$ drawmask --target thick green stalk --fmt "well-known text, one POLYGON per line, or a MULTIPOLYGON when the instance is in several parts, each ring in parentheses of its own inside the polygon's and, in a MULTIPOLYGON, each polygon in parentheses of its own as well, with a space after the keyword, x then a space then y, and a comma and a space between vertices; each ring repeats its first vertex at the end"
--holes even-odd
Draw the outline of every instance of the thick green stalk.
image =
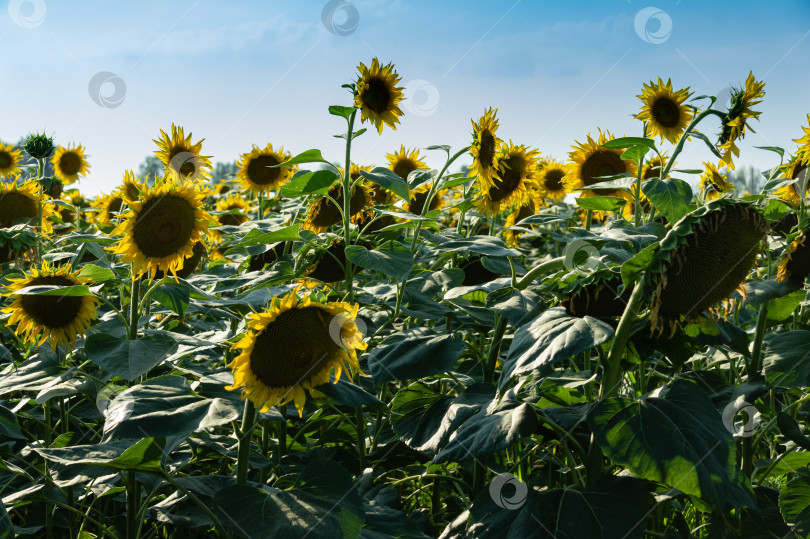
MULTIPOLYGON (((344 249, 350 245, 350 237, 351 199, 351 147, 353 135, 353 127, 357 111, 356 107, 352 112, 348 120, 348 124, 346 140, 345 165, 343 179, 343 217, 344 239, 344 249)), ((353 295, 353 268, 351 262, 345 256, 345 284, 347 295, 347 300, 351 303, 353 295)))
POLYGON ((356 422, 356 426, 358 437, 358 450, 359 466, 360 470, 365 469, 366 451, 366 422, 361 407, 355 407, 356 422))
POLYGON ((495 379, 495 373, 497 358, 499 354, 502 340, 507 324, 506 318, 501 315, 495 314, 496 320, 490 347, 486 358, 486 362, 484 366, 484 381, 491 384, 495 379))
POLYGON ((128 332, 129 340, 137 340, 139 312, 139 301, 140 279, 135 277, 134 265, 133 265, 131 276, 130 316, 128 332))
POLYGON ((689 134, 700 121, 707 116, 713 114, 719 116, 721 119, 725 117, 725 114, 714 109, 709 108, 694 118, 687 127, 681 136, 671 156, 664 169, 662 170, 660 178, 667 178, 676 158, 681 152, 689 134))
POLYGON ((127 539, 137 539, 138 520, 137 518, 139 502, 138 497, 138 484, 135 475, 135 471, 129 470, 126 475, 126 497, 127 513, 126 517, 127 539))
POLYGON ((612 397, 618 394, 622 375, 621 363, 627 343, 629 340, 632 328, 636 320, 637 310, 642 298, 644 285, 643 286, 643 276, 636 284, 630 299, 623 313, 618 326, 606 360, 605 371, 600 390, 600 398, 612 397))
POLYGON ((533 268, 520 279, 515 286, 516 289, 523 290, 529 286, 538 276, 548 272, 557 271, 564 267, 565 256, 546 261, 533 268))
POLYGON ((243 414, 243 418, 238 440, 237 474, 236 481, 238 485, 242 485, 246 484, 247 477, 249 466, 249 454, 256 412, 253 402, 249 399, 245 399, 245 405, 243 414))

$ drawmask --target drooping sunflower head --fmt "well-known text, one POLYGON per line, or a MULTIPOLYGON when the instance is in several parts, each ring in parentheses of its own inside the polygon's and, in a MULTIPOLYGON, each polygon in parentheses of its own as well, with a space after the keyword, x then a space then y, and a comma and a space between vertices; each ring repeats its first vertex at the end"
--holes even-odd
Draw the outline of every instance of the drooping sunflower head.
POLYGON ((407 180, 408 175, 413 171, 419 169, 428 169, 427 165, 421 160, 418 149, 414 149, 407 152, 403 144, 398 152, 386 155, 389 164, 388 168, 404 180, 407 180))
POLYGON ((42 234, 49 234, 53 231, 50 217, 55 215, 55 206, 51 203, 47 202, 41 191, 39 184, 34 180, 29 180, 20 185, 16 183, 0 183, 0 228, 5 228, 27 221, 35 225, 41 208, 42 214, 42 234))
POLYGON ((795 207, 799 207, 803 197, 806 197, 807 191, 810 186, 810 163, 805 163, 801 154, 798 154, 788 163, 782 166, 785 176, 789 178, 797 181, 792 184, 781 187, 774 192, 777 197, 789 203, 795 207))
POLYGON ((727 177, 719 172, 713 163, 707 162, 703 162, 704 166, 704 171, 701 176, 698 186, 703 192, 706 200, 713 200, 721 197, 726 193, 735 189, 735 186, 727 180, 727 177))
POLYGON ((779 282, 788 280, 799 286, 801 286, 810 274, 810 241, 807 240, 810 235, 810 229, 804 229, 796 235, 795 239, 790 244, 783 255, 778 264, 778 271, 776 279, 779 282))
POLYGON ((760 103, 765 94, 764 90, 765 83, 756 80, 750 71, 744 87, 733 92, 729 109, 722 121, 722 130, 718 138, 718 149, 723 153, 718 166, 726 166, 732 170, 736 169, 732 159, 739 156, 739 149, 736 145, 736 141, 743 138, 747 128, 754 131, 747 123, 749 119, 757 119, 761 113, 750 108, 760 103))
POLYGON ((404 99, 401 87, 396 86, 400 79, 391 62, 383 67, 375 56, 369 68, 362 63, 358 66, 359 76, 357 82, 354 106, 361 110, 361 122, 370 121, 377 129, 380 135, 384 124, 395 130, 402 112, 397 104, 404 99))
POLYGON ((95 213, 95 221, 97 225, 106 226, 114 226, 117 222, 118 218, 123 206, 124 201, 118 192, 114 192, 107 195, 99 194, 92 203, 95 213))
POLYGON ((619 294, 622 284, 621 276, 609 270, 599 270, 579 281, 565 296, 561 301, 561 304, 569 315, 579 317, 589 316, 594 317, 613 317, 622 315, 629 301, 632 291, 632 287, 626 287, 619 294))
POLYGON ((473 142, 470 148, 470 153, 473 158, 473 163, 468 172, 470 176, 479 176, 484 183, 491 183, 496 163, 496 155, 504 142, 495 134, 499 124, 495 117, 497 109, 485 109, 484 115, 480 118, 478 123, 472 122, 473 128, 473 142))
POLYGON ((247 221, 249 217, 248 214, 251 210, 251 204, 241 196, 237 195, 229 195, 227 198, 221 199, 216 203, 216 209, 221 212, 227 212, 216 217, 220 225, 237 226, 247 221))
POLYGON ((146 190, 139 200, 130 202, 130 211, 123 215, 124 220, 111 232, 115 234, 123 234, 123 239, 112 249, 114 253, 121 254, 123 261, 133 263, 133 279, 147 273, 153 278, 157 270, 174 275, 183 265, 184 259, 193 255, 193 245, 199 241, 213 219, 203 207, 204 194, 188 184, 174 184, 167 181, 146 190))
MULTIPOLYGON (((568 154, 571 162, 565 165, 566 174, 562 181, 568 192, 572 192, 576 189, 590 187, 606 180, 600 177, 626 174, 632 176, 636 175, 637 167, 633 160, 621 160, 622 149, 609 148, 602 146, 607 142, 616 138, 607 131, 603 134, 600 129, 597 141, 588 134, 586 143, 577 142, 577 146, 572 146, 573 151, 568 154)), ((581 191, 581 196, 622 196, 622 190, 586 190, 581 191)))
POLYGON ((538 187, 536 177, 539 154, 537 150, 521 145, 515 145, 511 141, 502 147, 496 156, 495 170, 490 184, 486 184, 479 178, 477 182, 480 191, 480 195, 476 202, 479 211, 491 216, 500 212, 502 208, 512 205, 521 205, 531 198, 532 190, 538 187))
POLYGON ((262 149, 254 145, 252 151, 242 155, 237 165, 239 169, 237 176, 244 188, 254 191, 266 191, 277 190, 288 181, 295 171, 295 166, 275 166, 290 160, 290 155, 284 152, 283 146, 274 152, 272 144, 268 143, 266 147, 262 149))
MULTIPOLYGON (((344 195, 342 181, 337 180, 330 188, 326 196, 320 197, 310 205, 304 227, 317 233, 326 231, 331 226, 343 223, 342 211, 344 204, 344 195)), ((365 184, 361 183, 352 188, 352 195, 349 201, 349 211, 351 220, 356 220, 362 213, 373 205, 372 195, 368 188, 365 184)))
POLYGON ((637 96, 643 103, 641 111, 634 118, 647 122, 650 136, 654 137, 660 135, 662 143, 664 139, 675 145, 693 117, 693 111, 687 106, 682 103, 692 95, 687 88, 674 91, 670 79, 664 84, 659 76, 657 84, 650 80, 649 85, 644 84, 642 94, 637 96))
POLYGON ((313 397, 323 396, 315 388, 330 381, 330 376, 334 371, 334 383, 338 381, 344 372, 351 379, 351 369, 360 370, 356 352, 367 347, 356 321, 358 306, 340 302, 319 303, 311 300, 310 295, 299 299, 297 289, 284 296, 273 299, 269 312, 249 315, 247 334, 234 347, 242 351, 229 365, 234 375, 234 383, 225 389, 231 390, 242 389, 242 398, 249 398, 261 412, 292 401, 301 417, 306 400, 306 390, 313 397))
POLYGON ((12 145, 5 144, 0 141, 0 178, 15 176, 20 172, 19 166, 23 161, 23 156, 21 151, 17 149, 12 145))
POLYGON ((669 322, 674 332, 679 316, 694 318, 703 310, 727 298, 734 290, 743 285, 755 261, 761 241, 767 229, 767 223, 760 213, 747 203, 727 198, 722 198, 711 201, 688 214, 675 224, 661 242, 645 275, 646 291, 651 294, 651 313, 652 329, 662 331, 665 322, 669 322))
POLYGON ((54 174, 66 184, 71 184, 78 180, 80 176, 85 176, 90 168, 85 155, 83 146, 79 145, 75 147, 69 145, 66 147, 58 146, 51 160, 54 170, 54 174))
POLYGON ((18 324, 15 333, 28 343, 36 343, 41 336, 50 340, 51 347, 55 350, 59 344, 75 346, 77 335, 85 336, 85 331, 96 317, 99 300, 92 296, 70 296, 18 294, 23 288, 34 286, 72 286, 86 284, 89 280, 78 276, 78 273, 70 273, 70 267, 66 265, 56 269, 51 268, 44 261, 41 268, 32 267, 30 274, 18 279, 9 279, 8 293, 2 294, 15 298, 11 305, 2 310, 6 313, 12 313, 6 325, 18 324))
POLYGON ((159 140, 153 140, 160 149, 154 152, 158 159, 164 164, 167 176, 176 181, 188 181, 200 184, 210 177, 211 162, 210 157, 201 155, 203 138, 192 144, 192 132, 186 137, 183 128, 172 123, 170 136, 161 129, 159 140))
POLYGON ((305 272, 305 277, 328 283, 334 283, 345 279, 345 265, 347 261, 344 242, 340 239, 336 239, 325 249, 320 250, 315 260, 305 272))
POLYGON ((561 162, 551 159, 546 159, 539 163, 536 175, 538 184, 544 196, 553 200, 555 203, 560 201, 565 197, 566 193, 565 187, 562 182, 565 175, 565 170, 564 166, 561 162))

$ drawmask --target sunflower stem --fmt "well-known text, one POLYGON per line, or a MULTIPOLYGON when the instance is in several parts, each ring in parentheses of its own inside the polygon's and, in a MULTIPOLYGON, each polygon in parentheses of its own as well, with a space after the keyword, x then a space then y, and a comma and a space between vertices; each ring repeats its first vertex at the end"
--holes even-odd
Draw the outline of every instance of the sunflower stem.
POLYGON ((638 159, 637 169, 638 171, 637 176, 637 180, 634 192, 635 203, 634 224, 638 228, 641 224, 642 213, 641 204, 641 186, 642 178, 643 156, 638 159))
POLYGON ((670 158, 665 167, 662 171, 660 177, 662 179, 668 177, 670 170, 675 162, 675 159, 683 149, 683 147, 689 135, 696 125, 705 117, 713 114, 719 116, 722 120, 725 116, 725 114, 714 109, 709 108, 694 118, 683 132, 670 158))
POLYGON ((259 190, 258 195, 258 203, 257 220, 262 220, 263 216, 263 190, 259 190))
POLYGON ((131 283, 130 290, 131 294, 130 299, 130 315, 128 333, 129 340, 133 340, 137 339, 139 311, 139 303, 140 279, 135 277, 135 269, 133 264, 131 267, 131 283))
POLYGON ((484 381, 491 384, 495 379, 495 372, 497 360, 500 350, 502 339, 508 322, 504 316, 496 314, 496 320, 491 343, 484 366, 484 381))
POLYGON ((538 276, 548 272, 556 271, 564 267, 565 256, 548 260, 533 268, 520 279, 514 287, 519 290, 523 290, 529 286, 538 276))
POLYGON ((360 470, 365 470, 366 452, 366 424, 362 408, 359 406, 355 408, 356 426, 358 437, 358 450, 359 466, 360 470))
POLYGON ((759 308, 750 364, 748 366, 747 381, 752 382, 761 378, 761 353, 765 330, 765 326, 767 321, 768 305, 765 301, 759 308))
POLYGON ((586 217, 585 230, 590 231, 592 223, 593 214, 593 210, 586 210, 586 217))
POLYGON ((136 480, 134 470, 128 470, 126 476, 126 526, 128 539, 137 539, 138 520, 137 518, 138 510, 138 484, 136 480))
POLYGON ((622 374, 621 363, 627 343, 630 337, 632 328, 636 320, 638 307, 641 302, 643 294, 643 278, 636 282, 634 289, 620 320, 607 358, 607 365, 600 390, 600 398, 612 397, 618 395, 622 374))
MULTIPOLYGON (((353 128, 358 108, 354 108, 348 120, 348 124, 346 140, 345 165, 342 184, 343 186, 343 215, 344 241, 344 251, 350 244, 351 237, 350 232, 350 224, 351 186, 351 147, 353 135, 353 128)), ((345 268, 345 284, 347 295, 347 301, 351 304, 353 296, 353 266, 346 255, 345 268)))
POLYGON ((282 457, 286 454, 287 440, 287 405, 283 404, 278 407, 282 417, 279 427, 278 443, 277 448, 277 464, 280 464, 282 457))
POLYGON ((253 402, 249 399, 245 399, 245 404, 242 423, 238 439, 238 449, 237 472, 236 481, 237 485, 245 485, 246 483, 249 466, 249 455, 256 411, 253 402))

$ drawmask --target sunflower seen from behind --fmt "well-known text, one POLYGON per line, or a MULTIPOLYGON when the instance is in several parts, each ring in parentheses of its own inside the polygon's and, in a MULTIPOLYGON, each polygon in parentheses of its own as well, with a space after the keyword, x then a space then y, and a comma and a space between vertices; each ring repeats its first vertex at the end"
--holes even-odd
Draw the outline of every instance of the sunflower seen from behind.
POLYGON ((241 155, 238 164, 237 178, 241 183, 243 188, 248 190, 257 192, 278 191, 292 176, 295 171, 295 166, 276 166, 290 159, 290 155, 284 152, 284 147, 274 150, 272 143, 268 143, 263 149, 254 145, 251 151, 241 155))
POLYGON ((739 156, 739 149, 735 143, 745 137, 746 128, 755 131, 747 124, 750 119, 757 119, 761 113, 750 108, 760 103, 765 94, 764 89, 765 83, 756 80, 750 71, 744 87, 735 91, 732 95, 729 110, 722 119, 722 130, 718 138, 717 146, 722 154, 718 167, 726 166, 732 170, 736 169, 732 159, 739 156))
POLYGON ((334 383, 338 381, 344 372, 351 379, 351 369, 360 370, 356 352, 367 348, 356 322, 358 306, 340 302, 318 303, 307 294, 299 300, 297 289, 284 296, 274 298, 268 312, 249 315, 246 334, 234 347, 242 351, 228 366, 233 371, 234 383, 225 389, 231 390, 242 389, 241 396, 251 400, 260 411, 268 411, 270 407, 293 402, 301 417, 308 393, 313 397, 323 396, 314 387, 330 382, 330 374, 334 371, 334 383))
POLYGON ((481 195, 475 200, 478 210, 489 216, 498 214, 502 208, 513 205, 522 205, 532 197, 532 191, 538 187, 536 180, 537 166, 539 155, 538 151, 522 145, 515 145, 511 141, 501 148, 496 156, 495 171, 490 182, 485 182, 480 176, 477 183, 481 195))
POLYGON ((75 347, 77 337, 85 335, 86 330, 97 316, 98 299, 92 296, 72 296, 17 294, 24 288, 34 286, 57 286, 66 287, 87 284, 90 280, 78 276, 78 272, 70 272, 70 266, 66 265, 56 269, 50 268, 47 262, 43 262, 41 268, 32 267, 30 274, 18 279, 9 278, 8 292, 2 295, 13 297, 13 302, 2 311, 11 314, 7 322, 9 326, 17 324, 15 332, 25 342, 31 344, 36 343, 40 338, 49 339, 51 347, 54 351, 59 344, 75 347))
POLYGON ((131 201, 129 205, 130 211, 122 215, 123 220, 111 233, 124 235, 116 246, 112 248, 114 253, 122 255, 122 260, 133 264, 133 279, 147 273, 152 279, 158 270, 174 275, 183 265, 184 259, 193 256, 193 245, 202 240, 202 234, 207 231, 210 222, 214 220, 203 207, 204 194, 189 184, 176 184, 165 179, 155 186, 146 190, 137 201, 131 201))
POLYGON ((378 134, 382 134, 383 124, 395 130, 402 112, 398 105, 404 98, 401 87, 395 86, 401 81, 391 62, 383 67, 375 56, 368 68, 361 62, 358 67, 359 75, 356 86, 356 92, 354 100, 354 106, 361 111, 361 122, 369 121, 377 128, 378 134))
POLYGON ((0 178, 16 176, 20 171, 19 165, 23 163, 23 157, 22 152, 11 145, 0 142, 0 178))
POLYGON ((474 162, 467 173, 471 176, 478 176, 484 184, 492 183, 492 176, 495 171, 495 162, 497 153, 504 142, 496 134, 499 124, 495 117, 498 109, 485 109, 484 115, 480 118, 478 123, 472 122, 473 128, 473 142, 469 150, 474 162))
POLYGON ((54 173, 63 183, 68 185, 77 181, 80 176, 85 176, 89 170, 90 167, 87 161, 83 146, 79 144, 73 148, 71 144, 66 147, 58 146, 51 159, 51 162, 54 168, 54 173))
POLYGON ((662 143, 664 139, 675 145, 694 115, 692 108, 682 103, 692 95, 688 88, 674 91, 670 79, 664 84, 659 76, 657 83, 650 81, 649 85, 644 83, 642 93, 636 96, 641 100, 643 104, 641 112, 637 114, 635 118, 646 122, 650 137, 660 136, 662 143))
POLYGON ((210 177, 211 162, 210 157, 201 155, 202 149, 202 142, 206 139, 201 139, 195 143, 192 142, 192 133, 185 137, 184 128, 171 123, 171 136, 161 129, 159 140, 153 140, 160 149, 153 153, 164 164, 167 176, 176 181, 184 181, 201 182, 210 177))

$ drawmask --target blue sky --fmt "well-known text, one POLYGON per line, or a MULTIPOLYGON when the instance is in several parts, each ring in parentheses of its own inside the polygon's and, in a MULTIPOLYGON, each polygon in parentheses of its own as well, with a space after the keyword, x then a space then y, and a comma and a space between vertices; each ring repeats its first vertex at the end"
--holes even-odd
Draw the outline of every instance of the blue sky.
MULTIPOLYGON (((0 126, 0 140, 11 142, 32 131, 45 130, 60 143, 83 143, 92 169, 79 186, 90 194, 112 190, 126 169, 133 169, 156 148, 152 140, 174 122, 204 140, 202 152, 217 161, 232 161, 255 145, 281 145, 293 153, 319 147, 328 159, 342 160, 342 120, 327 114, 328 105, 350 105, 350 95, 339 86, 356 78, 356 65, 376 57, 395 64, 410 99, 398 130, 370 131, 355 141, 354 155, 359 163, 385 165, 385 154, 400 148, 447 144, 458 149, 470 143, 471 120, 479 118, 487 106, 497 107, 501 137, 538 148, 543 156, 565 160, 572 144, 600 127, 618 135, 640 135, 641 123, 631 117, 639 111, 641 85, 659 77, 671 79, 676 88, 690 86, 695 95, 716 93, 743 82, 750 71, 766 84, 761 119, 742 142, 740 163, 769 169, 779 158, 753 146, 782 146, 791 151, 810 110, 810 3, 805 0, 711 2, 691 0, 512 1, 403 1, 355 0, 336 13, 331 33, 321 18, 326 1, 220 2, 209 0, 140 1, 134 4, 104 1, 12 0, 0 13, 0 43, 5 51, 1 99, 6 108, 0 126), (127 86, 118 107, 101 107, 91 97, 88 85, 98 72, 111 72, 127 86), (340 27, 352 26, 357 13, 356 29, 341 36, 340 27), (643 24, 644 14, 655 14, 643 24)), ((696 168, 712 155, 695 142, 679 157, 679 167, 696 168)), ((423 152, 432 167, 440 167, 441 152, 423 152)), ((701 128, 712 137, 720 125, 712 119, 701 128)), ((110 82, 100 88, 102 97, 111 95, 116 88, 110 82)))

